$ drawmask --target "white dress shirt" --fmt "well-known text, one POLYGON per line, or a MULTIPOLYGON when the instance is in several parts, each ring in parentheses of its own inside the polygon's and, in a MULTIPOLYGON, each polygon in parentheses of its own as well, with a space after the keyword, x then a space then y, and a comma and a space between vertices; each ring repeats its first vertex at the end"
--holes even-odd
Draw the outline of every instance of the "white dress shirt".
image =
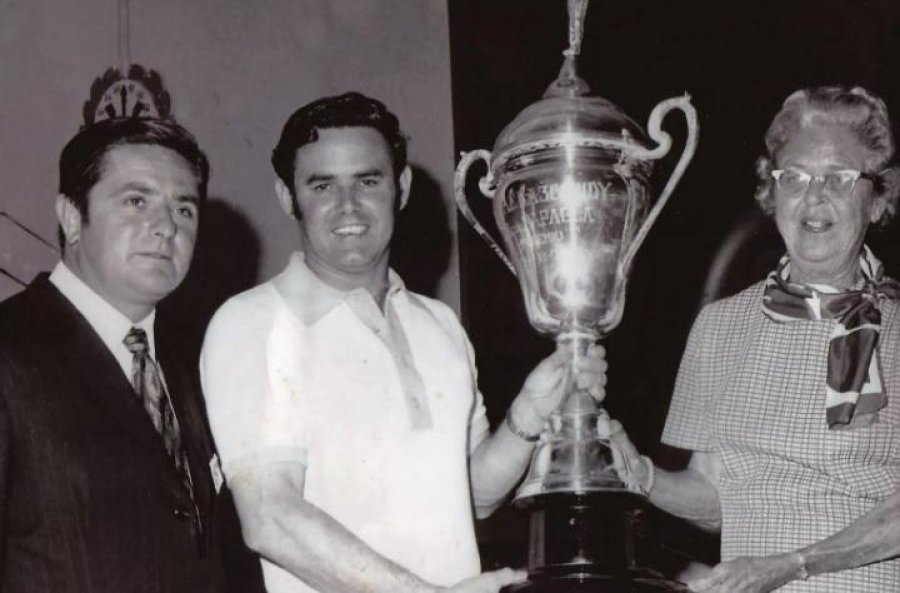
POLYGON ((49 280, 75 307, 88 322, 114 356, 130 382, 134 354, 128 350, 123 341, 132 327, 140 328, 146 333, 151 357, 155 360, 155 336, 154 331, 155 309, 143 319, 137 322, 133 322, 105 300, 70 270, 61 260, 50 275, 49 280))

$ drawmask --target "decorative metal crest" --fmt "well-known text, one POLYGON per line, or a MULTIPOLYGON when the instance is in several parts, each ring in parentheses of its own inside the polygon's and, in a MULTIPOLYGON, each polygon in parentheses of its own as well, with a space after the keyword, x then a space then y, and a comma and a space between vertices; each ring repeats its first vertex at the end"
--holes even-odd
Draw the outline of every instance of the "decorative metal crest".
POLYGON ((90 98, 83 105, 84 128, 104 120, 120 118, 137 118, 170 119, 171 97, 163 86, 162 79, 158 72, 133 63, 129 69, 126 77, 116 68, 110 68, 92 83, 90 98))

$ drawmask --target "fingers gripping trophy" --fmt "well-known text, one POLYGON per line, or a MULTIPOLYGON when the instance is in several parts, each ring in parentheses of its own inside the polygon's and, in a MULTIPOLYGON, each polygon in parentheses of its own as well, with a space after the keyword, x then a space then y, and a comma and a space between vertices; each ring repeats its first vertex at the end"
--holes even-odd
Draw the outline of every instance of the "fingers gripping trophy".
MULTIPOLYGON (((647 134, 616 106, 601 97, 589 96, 587 84, 577 75, 576 65, 588 0, 569 0, 569 45, 558 78, 550 84, 542 99, 524 109, 498 136, 493 151, 477 150, 463 154, 455 176, 456 201, 460 212, 518 278, 530 323, 538 332, 572 344, 575 358, 617 326, 623 313, 627 276, 637 251, 692 158, 697 142, 697 117, 687 95, 659 102, 650 115, 647 134), (650 177, 654 162, 669 154, 672 138, 660 128, 663 120, 673 110, 682 111, 687 123, 686 145, 657 201, 651 200, 650 177), (465 192, 469 167, 482 159, 489 169, 477 186, 493 203, 493 213, 507 251, 480 225, 468 204, 465 192)), ((514 497, 516 505, 532 512, 528 568, 534 590, 570 590, 578 582, 591 591, 675 590, 661 580, 635 574, 627 554, 623 519, 610 516, 624 510, 640 488, 622 482, 615 469, 614 451, 608 439, 609 418, 589 394, 572 385, 541 435, 528 474, 514 497)))

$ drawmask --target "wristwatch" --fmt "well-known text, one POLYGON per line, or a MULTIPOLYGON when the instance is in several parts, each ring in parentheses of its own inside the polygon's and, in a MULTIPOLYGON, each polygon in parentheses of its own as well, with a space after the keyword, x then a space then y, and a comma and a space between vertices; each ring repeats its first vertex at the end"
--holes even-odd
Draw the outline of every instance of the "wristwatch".
POLYGON ((506 423, 510 431, 515 435, 527 442, 532 443, 538 441, 541 433, 531 434, 526 432, 516 424, 512 417, 512 407, 511 405, 506 414, 506 423))

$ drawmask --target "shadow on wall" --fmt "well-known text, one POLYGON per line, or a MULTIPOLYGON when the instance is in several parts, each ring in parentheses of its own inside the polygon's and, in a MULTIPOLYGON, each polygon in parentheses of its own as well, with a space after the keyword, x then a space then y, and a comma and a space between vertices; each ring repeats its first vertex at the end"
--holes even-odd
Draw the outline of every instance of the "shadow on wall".
MULTIPOLYGON (((785 247, 772 216, 765 214, 755 206, 741 217, 724 239, 717 252, 707 275, 703 290, 701 306, 734 294, 764 278, 776 267, 780 258, 785 252, 785 247)), ((900 269, 900 258, 897 247, 897 239, 900 235, 900 221, 896 217, 884 226, 870 226, 866 238, 866 242, 885 266, 885 274, 897 279, 900 269)))
POLYGON ((413 166, 413 178, 410 197, 406 207, 398 215, 391 247, 391 265, 401 277, 410 290, 436 299, 439 281, 449 265, 452 243, 452 235, 449 227, 447 208, 438 183, 423 169, 413 166))
POLYGON ((226 202, 211 196, 203 208, 198 239, 189 273, 179 288, 159 305, 183 326, 184 334, 190 341, 191 351, 199 355, 199 350, 207 324, 218 307, 228 298, 255 285, 258 281, 260 262, 260 241, 246 217, 226 202))
POLYGON ((719 299, 733 295, 763 279, 776 267, 780 258, 785 253, 785 248, 772 217, 763 213, 758 207, 752 205, 746 215, 741 217, 724 239, 718 249, 709 270, 704 284, 700 306, 704 306, 719 299))

